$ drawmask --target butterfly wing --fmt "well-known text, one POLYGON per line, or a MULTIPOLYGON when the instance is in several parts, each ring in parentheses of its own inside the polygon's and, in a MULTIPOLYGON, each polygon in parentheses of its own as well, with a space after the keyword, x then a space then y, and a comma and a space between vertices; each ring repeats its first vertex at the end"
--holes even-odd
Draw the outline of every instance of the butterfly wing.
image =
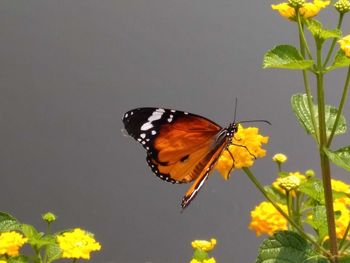
POLYGON ((157 108, 139 108, 130 111, 125 114, 123 120, 125 128, 130 135, 142 144, 147 151, 147 161, 153 172, 162 179, 174 183, 186 183, 195 181, 183 199, 182 206, 185 207, 191 202, 208 176, 215 163, 225 146, 226 132, 217 124, 201 116, 180 111, 157 108))

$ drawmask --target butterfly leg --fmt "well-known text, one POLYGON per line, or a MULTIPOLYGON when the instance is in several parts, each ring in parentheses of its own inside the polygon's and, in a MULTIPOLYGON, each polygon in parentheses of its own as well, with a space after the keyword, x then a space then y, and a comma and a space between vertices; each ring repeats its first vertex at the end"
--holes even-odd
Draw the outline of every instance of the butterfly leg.
POLYGON ((247 147, 246 146, 232 143, 229 145, 237 146, 238 147, 242 147, 246 149, 251 156, 255 159, 257 159, 255 155, 251 153, 247 147))
POLYGON ((225 149, 227 150, 229 154, 232 159, 233 162, 231 167, 227 175, 227 177, 228 179, 231 172, 235 166, 234 165, 234 158, 228 147, 225 149))

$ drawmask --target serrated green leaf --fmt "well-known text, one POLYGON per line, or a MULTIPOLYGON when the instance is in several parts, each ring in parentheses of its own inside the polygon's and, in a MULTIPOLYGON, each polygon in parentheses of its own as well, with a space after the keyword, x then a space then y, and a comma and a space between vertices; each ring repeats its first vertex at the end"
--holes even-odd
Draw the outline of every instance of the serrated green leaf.
POLYGON ((46 250, 47 262, 50 263, 56 260, 61 258, 61 254, 62 252, 58 244, 54 243, 46 246, 46 250))
POLYGON ((11 215, 7 213, 3 212, 0 212, 0 222, 6 220, 10 220, 17 221, 17 219, 11 215))
POLYGON ((309 262, 307 263, 316 262, 321 262, 319 261, 310 261, 321 257, 320 255, 316 255, 312 250, 308 242, 296 233, 289 231, 281 231, 274 234, 274 235, 264 240, 259 249, 259 254, 257 258, 256 263, 294 263, 309 262))
POLYGON ((286 204, 286 195, 285 195, 281 192, 276 189, 272 186, 268 185, 270 186, 265 186, 264 188, 266 192, 269 196, 271 198, 275 201, 281 204, 286 204))
POLYGON ((21 255, 21 256, 14 257, 10 257, 7 262, 10 263, 25 263, 29 262, 29 258, 25 256, 21 255))
POLYGON ((17 221, 11 220, 2 220, 4 221, 0 221, 0 232, 4 232, 11 231, 19 230, 19 231, 21 230, 21 226, 17 221))
POLYGON ((337 38, 341 37, 342 33, 339 29, 324 29, 322 25, 319 21, 310 19, 305 21, 307 22, 306 23, 307 27, 312 34, 314 36, 319 39, 324 41, 325 40, 331 38, 337 38))
POLYGON ((340 49, 339 49, 334 59, 333 63, 330 67, 329 70, 331 70, 342 67, 346 67, 350 66, 350 58, 347 57, 344 52, 340 49))
POLYGON ((318 234, 320 240, 322 240, 328 233, 328 226, 327 219, 326 210, 325 206, 315 205, 317 206, 313 207, 313 213, 312 217, 307 219, 306 222, 310 224, 318 234))
POLYGON ((324 148, 324 151, 328 157, 333 163, 342 168, 348 171, 350 171, 350 146, 348 146, 343 148, 336 150, 338 151, 332 151, 328 149, 324 148))
MULTIPOLYGON (((306 94, 294 94, 291 99, 292 108, 298 120, 304 128, 308 134, 315 136, 315 130, 312 123, 311 114, 309 108, 306 94)), ((326 131, 327 137, 331 134, 338 110, 332 106, 326 105, 325 109, 326 131)), ((345 133, 347 129, 345 117, 341 115, 334 135, 340 135, 345 133)), ((316 125, 316 129, 318 129, 318 109, 317 105, 313 105, 315 117, 316 125)))
POLYGON ((300 70, 310 68, 313 64, 313 60, 304 60, 304 59, 296 48, 292 46, 288 45, 279 45, 268 51, 265 55, 263 61, 263 68, 276 68, 293 69, 300 70))
POLYGON ((315 178, 310 178, 301 185, 299 186, 298 191, 299 191, 307 195, 311 198, 318 202, 320 204, 324 204, 324 191, 322 182, 319 179, 315 178))

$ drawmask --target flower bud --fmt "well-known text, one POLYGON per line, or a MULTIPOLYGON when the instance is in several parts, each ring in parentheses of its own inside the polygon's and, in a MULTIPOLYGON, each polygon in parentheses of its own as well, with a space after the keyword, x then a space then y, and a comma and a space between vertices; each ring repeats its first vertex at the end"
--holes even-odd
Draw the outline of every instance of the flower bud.
POLYGON ((281 153, 276 153, 278 154, 275 154, 272 158, 273 161, 279 163, 283 163, 287 161, 287 156, 281 153))
POLYGON ((311 169, 310 169, 306 171, 305 170, 305 174, 307 178, 314 177, 315 176, 315 172, 311 169))
POLYGON ((338 0, 334 5, 335 8, 339 13, 344 14, 350 11, 350 4, 349 0, 338 0))
POLYGON ((301 182, 301 179, 299 177, 292 175, 282 178, 279 179, 279 186, 289 192, 290 191, 295 189, 298 188, 301 182))
POLYGON ((305 0, 288 0, 289 5, 295 8, 300 7, 305 3, 305 0))
POLYGON ((54 213, 48 212, 46 213, 43 215, 42 214, 42 219, 48 223, 52 223, 53 222, 57 219, 56 215, 52 214, 54 213))

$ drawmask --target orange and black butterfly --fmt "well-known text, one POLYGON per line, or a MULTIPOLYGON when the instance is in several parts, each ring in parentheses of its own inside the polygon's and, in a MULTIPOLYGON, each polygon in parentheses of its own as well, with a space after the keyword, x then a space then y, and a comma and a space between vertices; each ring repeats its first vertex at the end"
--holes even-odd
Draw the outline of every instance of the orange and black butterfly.
POLYGON ((238 128, 238 123, 233 122, 224 128, 210 120, 201 116, 182 111, 159 108, 152 108, 151 107, 134 109, 125 113, 123 120, 126 131, 146 149, 147 153, 147 162, 156 176, 168 182, 175 183, 187 183, 194 182, 188 190, 182 200, 181 205, 183 209, 187 207, 197 194, 213 169, 222 152, 228 148, 232 143, 232 139, 238 128))

